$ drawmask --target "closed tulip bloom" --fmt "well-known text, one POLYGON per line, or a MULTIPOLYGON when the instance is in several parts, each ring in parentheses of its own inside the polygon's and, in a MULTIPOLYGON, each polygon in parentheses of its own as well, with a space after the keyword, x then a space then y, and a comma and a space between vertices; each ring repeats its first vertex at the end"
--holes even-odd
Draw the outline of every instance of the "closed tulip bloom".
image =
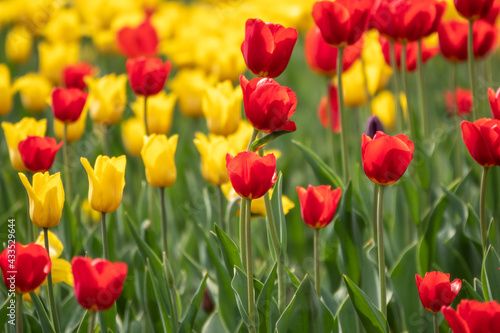
POLYGON ((0 64, 0 116, 6 115, 11 111, 12 105, 12 100, 13 90, 11 84, 11 79, 10 72, 8 68, 5 64, 0 64))
MULTIPOLYGON (((82 136, 85 130, 86 126, 87 117, 88 111, 88 105, 87 103, 78 120, 72 123, 66 124, 67 128, 67 136, 66 138, 68 142, 74 142, 79 140, 82 136)), ((56 137, 60 140, 64 139, 63 138, 64 125, 65 123, 58 120, 59 119, 54 119, 54 133, 56 137)))
MULTIPOLYGON (((174 109, 177 98, 176 94, 166 94, 163 90, 161 92, 147 99, 147 113, 148 117, 147 121, 148 125, 148 129, 151 134, 167 134, 171 128, 174 109)), ((137 96, 136 101, 131 106, 137 118, 140 118, 142 123, 144 122, 144 96, 137 96)))
POLYGON ((496 144, 498 137, 497 130, 500 120, 493 120, 486 118, 482 118, 472 122, 462 121, 461 126, 463 139, 466 146, 473 159, 479 164, 484 167, 491 167, 496 165, 500 165, 500 156, 497 152, 496 144))
POLYGON ((144 140, 145 132, 144 122, 142 118, 136 116, 127 119, 121 123, 121 132, 122 142, 125 149, 127 153, 136 157, 140 156, 143 145, 144 140))
POLYGON ((229 181, 226 166, 226 162, 225 158, 226 154, 232 151, 231 145, 228 139, 222 136, 210 135, 208 137, 198 131, 195 135, 194 142, 201 156, 201 169, 204 179, 215 186, 219 186, 229 181))
POLYGON ((442 306, 449 306, 455 298, 460 290, 462 283, 460 279, 455 279, 450 284, 450 274, 434 271, 432 272, 427 272, 423 278, 417 274, 415 276, 417 288, 421 302, 425 309, 433 313, 441 312, 442 306))
POLYGON ((54 138, 50 138, 34 136, 29 136, 24 140, 19 142, 18 149, 24 164, 28 170, 35 173, 38 172, 47 172, 51 167, 58 151, 62 146, 62 142, 57 143, 54 138))
POLYGON ((35 73, 29 73, 17 79, 14 83, 13 88, 14 92, 19 92, 22 105, 27 110, 34 113, 40 113, 44 111, 47 106, 47 101, 50 97, 52 92, 52 83, 42 75, 35 73))
POLYGON ((245 38, 241 46, 241 50, 246 64, 252 73, 258 76, 273 78, 279 76, 285 69, 289 61, 298 36, 297 31, 293 28, 286 28, 278 24, 266 23, 259 19, 247 19, 245 27, 245 38))
POLYGON ((340 47, 351 45, 358 41, 367 27, 371 15, 372 5, 372 0, 338 0, 334 2, 328 1, 318 1, 313 6, 312 15, 315 22, 319 28, 324 39, 329 45, 340 47))
POLYGON ((413 142, 409 140, 407 136, 401 134, 394 136, 389 136, 382 132, 377 132, 372 140, 367 134, 362 134, 362 142, 361 146, 363 167, 366 175, 373 182, 380 185, 391 185, 401 178, 408 167, 413 157, 414 147, 413 142))
POLYGON ((155 28, 148 17, 136 27, 131 27, 127 26, 120 29, 116 35, 116 40, 118 48, 123 55, 128 58, 134 58, 142 56, 149 57, 157 56, 157 49, 159 42, 159 38, 155 28))
POLYGON ((443 308, 443 314, 453 333, 473 333, 477 332, 486 333, 497 333, 500 326, 500 306, 497 301, 483 302, 479 302, 475 300, 467 300, 463 299, 457 307, 456 311, 448 307, 443 308))
POLYGON ((500 88, 495 92, 492 88, 488 88, 488 97, 490 105, 493 120, 494 119, 500 119, 500 88))
POLYGON ((233 88, 232 82, 228 80, 218 84, 213 88, 207 88, 202 99, 202 107, 205 118, 206 118, 208 130, 213 134, 226 136, 235 132, 238 128, 241 117, 241 103, 243 96, 240 87, 233 88))
POLYGON ((79 53, 79 43, 58 43, 50 44, 46 42, 42 42, 38 44, 39 54, 39 63, 40 73, 53 83, 57 85, 62 82, 62 74, 65 67, 78 61, 79 53))
MULTIPOLYGON (((418 43, 416 42, 410 42, 406 44, 406 70, 411 73, 417 69, 418 43)), ((439 53, 439 47, 429 47, 424 43, 422 43, 422 59, 423 65, 439 53)), ((380 41, 382 46, 382 50, 386 63, 391 67, 390 45, 389 41, 381 36, 380 41)), ((396 62, 398 70, 401 70, 401 59, 403 47, 402 43, 396 42, 395 44, 396 62)))
POLYGON ((82 90, 86 88, 86 84, 84 81, 84 77, 89 76, 93 76, 95 73, 95 69, 90 65, 86 63, 82 62, 72 65, 66 66, 63 70, 63 81, 66 88, 76 88, 82 90))
POLYGON ((21 64, 26 62, 29 58, 32 53, 33 43, 33 37, 32 33, 29 28, 22 24, 19 24, 10 29, 6 36, 5 43, 5 53, 8 60, 16 64, 21 64))
POLYGON ((44 247, 33 243, 26 245, 16 242, 10 244, 0 255, 0 267, 2 271, 3 280, 6 287, 10 289, 15 286, 15 292, 21 294, 31 292, 40 286, 51 270, 51 261, 44 247))
POLYGON ((55 88, 52 93, 52 99, 51 104, 53 111, 54 117, 60 121, 70 123, 74 122, 78 120, 85 106, 87 99, 88 94, 76 88, 55 88))
POLYGON ((137 95, 146 96, 155 95, 161 91, 170 73, 171 65, 168 61, 164 63, 158 58, 150 58, 138 57, 140 58, 128 59, 126 63, 126 67, 129 80, 132 89, 137 95))
POLYGON ((318 115, 322 126, 326 128, 331 127, 332 132, 337 133, 341 133, 340 114, 339 116, 338 99, 337 89, 334 84, 330 83, 328 86, 328 96, 323 96, 320 101, 318 108, 318 115))
POLYGON ((371 115, 368 119, 365 129, 365 134, 371 138, 373 139, 373 138, 378 131, 384 132, 384 128, 382 123, 379 117, 375 115, 371 115))
POLYGON ((297 187, 298 196, 300 201, 302 218, 306 224, 312 228, 319 229, 326 227, 333 219, 335 212, 341 196, 341 188, 339 188, 332 190, 330 186, 322 185, 315 187, 309 185, 307 189, 301 187, 297 187))
POLYGON ((145 166, 147 180, 152 186, 162 188, 168 187, 173 185, 177 177, 177 173, 175 163, 175 152, 177 147, 178 135, 174 135, 167 139, 166 135, 161 135, 153 134, 144 138, 144 144, 141 151, 141 156, 145 166))
POLYGON ((93 122, 107 126, 113 125, 119 122, 123 113, 127 102, 126 91, 126 86, 127 78, 124 74, 116 76, 114 73, 97 79, 89 77, 83 78, 89 89, 89 108, 90 116, 93 122))
POLYGON ((251 151, 239 152, 235 157, 229 154, 226 155, 226 166, 229 179, 234 189, 239 196, 249 199, 256 199, 262 197, 274 184, 276 180, 276 159, 274 154, 269 154, 262 157, 251 151))
POLYGON ((126 157, 123 155, 119 157, 111 157, 99 155, 96 160, 94 168, 92 168, 87 159, 82 156, 80 160, 88 175, 89 183, 88 201, 89 201, 91 208, 102 213, 112 213, 118 208, 121 202, 125 183, 125 179, 126 157))
POLYGON ((297 130, 294 121, 287 120, 295 113, 297 102, 296 94, 288 87, 281 86, 272 79, 264 78, 255 78, 249 81, 242 75, 240 78, 240 82, 243 93, 243 98, 246 118, 252 125, 256 129, 265 133, 270 133, 278 130, 293 131, 297 130))
POLYGON ((19 173, 19 176, 23 184, 27 191, 29 198, 29 209, 31 221, 37 226, 43 228, 50 228, 58 225, 61 218, 65 200, 65 195, 63 185, 61 180, 60 173, 58 173, 51 175, 47 172, 43 173, 39 172, 33 175, 33 185, 30 184, 27 178, 23 173, 19 173))
POLYGON ((100 258, 92 260, 91 258, 75 257, 71 263, 74 280, 74 289, 75 297, 80 305, 85 309, 92 311, 103 311, 109 309, 116 301, 122 292, 124 283, 128 269, 126 263, 118 262, 113 263, 109 261, 100 258))
POLYGON ((2 122, 1 126, 2 126, 8 147, 10 160, 13 167, 16 171, 28 171, 24 164, 18 149, 19 142, 23 141, 29 136, 37 136, 41 137, 45 136, 47 119, 42 119, 38 121, 36 119, 29 117, 24 117, 18 122, 14 124, 6 122, 2 122))
POLYGON ((465 18, 469 20, 477 20, 486 17, 493 5, 494 0, 454 0, 454 2, 457 12, 465 18))
POLYGON ((483 19, 493 25, 496 25, 497 20, 500 13, 500 1, 498 0, 493 0, 493 2, 492 6, 488 12, 488 14, 481 19, 483 19))
POLYGON ((458 115, 463 117, 467 116, 471 113, 473 104, 472 96, 472 92, 467 89, 457 88, 453 94, 451 91, 446 91, 445 96, 445 103, 446 101, 448 115, 452 115, 455 111, 455 105, 457 106, 456 110, 458 113, 458 115))

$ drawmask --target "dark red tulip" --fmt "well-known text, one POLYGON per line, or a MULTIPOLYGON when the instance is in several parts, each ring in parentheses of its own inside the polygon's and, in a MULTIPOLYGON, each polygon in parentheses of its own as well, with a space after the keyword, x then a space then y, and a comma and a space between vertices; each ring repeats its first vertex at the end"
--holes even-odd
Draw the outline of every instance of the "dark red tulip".
POLYGON ((366 135, 373 139, 376 133, 380 131, 385 133, 383 125, 378 116, 374 115, 373 115, 369 117, 369 118, 366 125, 365 132, 366 135))
POLYGON ((31 292, 41 285, 51 270, 51 261, 45 248, 39 245, 32 243, 25 245, 16 242, 14 243, 9 242, 7 247, 0 255, 0 266, 4 283, 7 289, 15 289, 15 292, 21 294, 31 292))
POLYGON ((496 301, 484 302, 484 303, 473 300, 467 300, 463 299, 457 307, 456 311, 448 307, 443 308, 443 314, 453 333, 498 333, 500 326, 500 306, 496 301))
POLYGON ((483 19, 493 25, 495 25, 499 14, 500 12, 500 0, 494 0, 491 8, 488 12, 488 13, 483 19))
POLYGON ((63 122, 70 123, 77 121, 79 119, 84 107, 85 106, 88 94, 76 88, 55 88, 52 92, 51 98, 53 113, 55 118, 63 122))
POLYGON ((111 307, 121 294, 123 288, 123 284, 127 274, 127 264, 120 262, 113 263, 99 258, 92 260, 91 258, 75 257, 71 262, 74 279, 74 290, 75 296, 78 302, 83 308, 93 311, 103 311, 111 307))
POLYGON ((468 20, 477 20, 486 17, 493 5, 494 0, 454 0, 455 7, 458 13, 468 20))
POLYGON ((312 228, 319 229, 326 227, 332 220, 341 197, 341 188, 331 190, 331 186, 322 185, 315 187, 309 185, 307 189, 301 187, 297 187, 298 196, 300 201, 302 218, 306 224, 312 228))
POLYGON ((370 18, 373 4, 371 0, 337 0, 335 1, 318 1, 313 6, 312 15, 315 22, 319 28, 324 39, 329 45, 340 47, 354 44, 359 40, 366 29, 370 18))
POLYGON ((18 145, 18 149, 23 162, 27 169, 35 173, 38 172, 45 172, 50 169, 54 161, 56 154, 63 144, 62 140, 58 145, 54 138, 33 136, 29 136, 24 140, 20 141, 18 145))
MULTIPOLYGON (((467 44, 469 25, 467 22, 452 20, 441 24, 438 31, 439 43, 441 54, 448 60, 454 62, 467 61, 467 44)), ((479 59, 484 57, 493 51, 497 46, 498 33, 496 28, 485 20, 480 20, 473 23, 473 50, 475 59, 479 59)))
POLYGON ((256 199, 262 197, 274 184, 276 180, 276 159, 274 154, 269 154, 262 157, 251 151, 239 152, 235 157, 229 154, 226 155, 226 166, 229 179, 236 193, 243 198, 252 199, 256 199))
POLYGON ((132 89, 137 95, 146 96, 155 95, 162 90, 171 70, 171 63, 167 61, 164 64, 160 58, 152 58, 138 57, 140 58, 128 59, 126 63, 126 67, 130 84, 132 89))
POLYGON ((95 69, 90 65, 83 62, 72 65, 66 66, 63 70, 63 80, 66 88, 76 88, 82 90, 86 88, 86 85, 83 78, 87 76, 91 76, 95 74, 95 69))
POLYGON ((273 78, 278 76, 284 71, 287 66, 297 39, 297 31, 293 28, 286 28, 278 24, 266 23, 259 19, 247 19, 245 27, 245 38, 241 46, 241 50, 246 64, 250 71, 258 76, 273 78))
MULTIPOLYGON (((324 40, 318 27, 315 25, 308 31, 305 42, 305 51, 306 61, 312 70, 320 74, 331 76, 335 74, 337 70, 337 60, 338 48, 330 45, 324 40)), ((363 46, 363 38, 360 38, 359 41, 352 45, 346 47, 343 53, 343 71, 348 70, 355 61, 360 58, 363 46)))
POLYGON ((487 118, 482 118, 472 122, 462 121, 461 126, 463 139, 466 146, 473 159, 479 164, 484 167, 491 167, 496 165, 500 165, 500 128, 497 127, 500 125, 500 120, 494 120, 487 118))
POLYGON ((155 28, 148 17, 142 23, 135 27, 125 27, 119 30, 116 35, 118 48, 122 53, 125 56, 129 58, 134 58, 143 56, 148 57, 153 57, 157 55, 157 50, 159 42, 158 35, 155 28))
POLYGON ((381 185, 390 185, 400 179, 408 167, 413 157, 414 147, 413 142, 409 140, 407 136, 401 134, 394 136, 390 136, 380 131, 375 134, 373 139, 362 133, 362 158, 363 168, 368 178, 375 183, 381 185))
POLYGON ((500 119, 500 88, 495 92, 492 88, 488 88, 488 97, 491 109, 492 117, 494 119, 500 119))
POLYGON ((287 120, 294 114, 297 103, 297 99, 295 93, 288 87, 281 86, 272 79, 266 78, 255 78, 249 81, 242 75, 240 78, 240 82, 243 93, 243 98, 246 118, 255 129, 265 133, 270 133, 278 130, 293 131, 297 130, 294 121, 287 120))
POLYGON ((463 117, 467 116, 471 113, 472 109, 472 92, 467 89, 456 88, 454 95, 451 91, 446 91, 445 98, 446 103, 447 107, 447 111, 449 115, 453 115, 455 111, 455 104, 457 107, 458 115, 463 116, 463 117))
POLYGON ((450 274, 435 271, 433 272, 427 272, 424 278, 417 274, 415 277, 420 299, 422 304, 426 310, 435 313, 441 312, 442 306, 449 306, 455 298, 460 290, 462 283, 460 279, 456 279, 450 283, 450 274))
POLYGON ((318 115, 322 126, 327 128, 331 127, 332 132, 336 133, 340 133, 341 129, 339 110, 338 103, 338 98, 337 89, 335 85, 330 83, 328 86, 328 96, 323 96, 318 107, 318 115), (330 112, 328 115, 328 111, 330 112))
MULTIPOLYGON (((409 72, 414 72, 417 68, 418 42, 409 42, 406 46, 406 70, 409 72)), ((439 53, 439 48, 435 47, 428 47, 422 42, 422 61, 424 64, 429 60, 439 53)), ((382 47, 382 51, 386 62, 391 67, 390 43, 386 38, 380 37, 379 41, 382 47)), ((401 43, 395 41, 395 46, 396 62, 398 69, 401 70, 401 58, 403 47, 401 43)))

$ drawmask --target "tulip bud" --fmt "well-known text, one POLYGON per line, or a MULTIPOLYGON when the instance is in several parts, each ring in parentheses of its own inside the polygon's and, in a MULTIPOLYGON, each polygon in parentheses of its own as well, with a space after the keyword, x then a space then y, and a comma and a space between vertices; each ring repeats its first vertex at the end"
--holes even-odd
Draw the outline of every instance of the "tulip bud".
POLYGON ((161 135, 153 134, 144 138, 144 144, 141 151, 141 156, 146 169, 146 176, 147 180, 152 186, 162 188, 172 186, 177 178, 177 174, 174 155, 177 147, 178 135, 174 135, 167 139, 166 135, 160 134, 161 135))
POLYGON ((366 135, 373 139, 373 138, 378 131, 384 132, 384 128, 380 120, 376 115, 371 115, 373 116, 370 116, 367 122, 365 132, 366 135))

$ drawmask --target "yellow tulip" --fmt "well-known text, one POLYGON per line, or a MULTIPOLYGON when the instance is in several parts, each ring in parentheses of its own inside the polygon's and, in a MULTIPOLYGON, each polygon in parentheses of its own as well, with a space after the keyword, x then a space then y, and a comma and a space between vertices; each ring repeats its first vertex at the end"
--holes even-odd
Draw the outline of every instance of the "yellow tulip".
MULTIPOLYGON (((67 138, 68 142, 74 142, 79 140, 82 136, 85 130, 88 110, 88 104, 86 104, 80 116, 77 121, 71 123, 67 123, 67 138)), ((64 122, 58 120, 58 119, 54 118, 54 132, 56 136, 59 140, 62 140, 64 128, 64 122)))
POLYGON ((238 128, 241 117, 241 104, 243 97, 242 92, 240 87, 233 88, 231 81, 225 81, 216 85, 215 88, 207 88, 202 98, 202 107, 204 115, 207 121, 207 126, 210 132, 217 135, 222 135, 226 136, 234 133, 238 128))
POLYGON ((0 64, 0 116, 5 115, 9 113, 12 107, 12 98, 13 90, 11 86, 11 79, 10 72, 8 68, 5 64, 0 64))
MULTIPOLYGON (((147 118, 149 134, 167 134, 171 129, 173 113, 177 96, 174 94, 169 94, 167 95, 165 91, 163 91, 153 96, 147 97, 147 113, 148 119, 147 118)), ((142 119, 143 123, 144 105, 144 97, 140 96, 136 100, 131 106, 137 118, 142 119)))
POLYGON ((234 155, 236 153, 232 148, 230 142, 224 136, 209 135, 208 137, 198 131, 195 135, 194 142, 201 156, 201 168, 204 179, 215 186, 219 186, 229 181, 226 166, 226 154, 229 153, 234 155))
POLYGON ((163 188, 173 185, 177 177, 174 155, 177 147, 178 135, 174 135, 167 139, 166 135, 160 134, 161 135, 153 134, 144 138, 144 144, 141 151, 141 155, 145 168, 147 181, 153 186, 163 188))
POLYGON ((192 117, 199 117, 203 115, 202 104, 202 97, 206 89, 212 87, 216 84, 217 80, 216 75, 207 75, 202 69, 181 69, 173 79, 169 81, 169 86, 172 91, 175 92, 179 99, 179 106, 181 111, 185 116, 192 117))
POLYGON ((45 136, 47 120, 43 119, 38 121, 36 119, 29 117, 24 117, 19 122, 14 124, 6 122, 2 122, 1 125, 5 136, 9 151, 9 155, 12 166, 17 171, 27 171, 26 167, 25 167, 18 150, 18 146, 19 142, 26 139, 28 135, 44 137, 45 136))
POLYGON ((48 172, 43 173, 39 172, 33 175, 33 187, 30 183, 27 178, 23 173, 19 173, 19 176, 28 193, 29 199, 30 217, 33 223, 39 227, 44 228, 49 228, 58 225, 61 218, 65 199, 65 195, 63 185, 59 173, 50 176, 48 172))
POLYGON ((395 103, 393 94, 389 91, 386 90, 381 92, 373 99, 371 104, 372 114, 378 116, 384 127, 391 131, 393 130, 395 122, 395 103))
POLYGON ((79 58, 79 43, 73 43, 68 44, 64 43, 57 43, 51 44, 43 42, 38 45, 39 49, 39 66, 41 74, 43 75, 53 83, 58 84, 62 82, 62 70, 68 65, 76 63, 79 58))
POLYGON ((227 137, 228 142, 230 142, 232 147, 235 152, 245 151, 247 148, 253 132, 253 128, 248 122, 241 120, 237 131, 227 137))
POLYGON ((17 79, 14 83, 13 88, 14 92, 19 91, 21 102, 24 108, 31 112, 36 113, 43 112, 48 105, 47 101, 50 97, 52 89, 52 84, 45 76, 35 73, 29 73, 17 79))
POLYGON ((137 117, 133 117, 126 120, 121 123, 121 135, 123 144, 126 151, 130 154, 134 156, 140 156, 143 145, 145 133, 144 123, 143 119, 137 117))
POLYGON ((126 86, 127 78, 125 74, 119 75, 112 74, 99 78, 84 77, 84 80, 89 90, 88 100, 91 119, 96 123, 108 126, 118 123, 123 113, 127 101, 126 96, 126 86))
POLYGON ((462 21, 463 22, 467 22, 467 20, 460 15, 457 11, 453 0, 440 0, 447 3, 446 9, 444 14, 442 18, 443 21, 456 20, 462 21))
POLYGON ((31 33, 25 25, 16 25, 8 32, 6 37, 5 44, 5 48, 6 56, 9 61, 14 63, 19 64, 26 62, 29 58, 31 54, 33 45, 33 37, 31 33))
POLYGON ((49 42, 54 43, 60 42, 67 43, 78 42, 81 36, 81 23, 79 18, 78 13, 74 8, 69 8, 65 9, 58 9, 52 16, 47 24, 42 31, 42 33, 49 42))
POLYGON ((96 160, 95 165, 93 169, 86 158, 82 157, 80 160, 88 175, 89 185, 88 200, 92 209, 104 213, 110 213, 115 211, 119 206, 121 202, 123 194, 123 190, 125 185, 125 179, 126 157, 123 155, 119 157, 111 157, 99 155, 96 160))
MULTIPOLYGON (((53 283, 57 283, 64 282, 72 287, 74 285, 73 276, 70 262, 60 258, 64 248, 62 243, 59 239, 56 234, 48 230, 49 248, 49 254, 52 264, 51 270, 53 283)), ((40 231, 40 234, 35 243, 41 246, 45 247, 44 233, 40 231)), ((48 280, 45 280, 41 285, 46 285, 48 280)))

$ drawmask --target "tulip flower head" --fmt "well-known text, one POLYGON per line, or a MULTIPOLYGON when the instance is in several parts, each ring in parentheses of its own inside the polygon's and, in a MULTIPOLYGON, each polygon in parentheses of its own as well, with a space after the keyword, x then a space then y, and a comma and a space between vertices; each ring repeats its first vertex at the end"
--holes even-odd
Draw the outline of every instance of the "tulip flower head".
POLYGON ((456 279, 450 282, 450 274, 435 271, 433 272, 427 272, 423 279, 419 274, 415 275, 416 282, 421 302, 425 309, 433 313, 441 312, 442 306, 449 306, 455 298, 460 290, 462 283, 460 279, 456 279))
POLYGON ((484 167, 491 167, 496 165, 500 165, 500 148, 497 143, 500 136, 500 120, 486 118, 482 118, 472 122, 462 121, 461 126, 463 139, 466 146, 473 159, 479 164, 484 167))
POLYGON ((322 185, 315 187, 309 185, 307 189, 301 187, 297 187, 297 190, 301 206, 301 212, 302 218, 306 224, 312 228, 319 229, 326 227, 332 220, 341 196, 341 188, 339 188, 332 190, 330 186, 322 185))
POLYGON ((485 17, 489 14, 490 10, 493 6, 494 0, 453 0, 457 11, 460 15, 469 20, 477 20, 485 17))
POLYGON ((88 94, 84 92, 77 88, 55 88, 52 93, 52 106, 54 117, 59 120, 63 122, 70 123, 77 121, 82 113, 85 106, 88 94))
POLYGON ((363 165, 365 173, 370 180, 379 185, 391 185, 401 178, 408 167, 413 157, 414 147, 413 142, 408 139, 406 135, 401 134, 394 136, 389 136, 382 132, 377 132, 372 140, 367 134, 362 134, 362 147, 361 145, 363 165))
POLYGON ((245 39, 240 47, 246 64, 252 73, 258 76, 274 78, 280 75, 284 70, 288 64, 295 44, 298 36, 297 31, 293 28, 285 28, 278 24, 266 23, 259 19, 247 19, 245 27, 245 39))
POLYGON ((39 172, 45 172, 50 169, 54 161, 56 155, 63 143, 61 142, 57 143, 55 139, 35 136, 29 136, 24 140, 19 142, 18 149, 23 162, 27 169, 34 173, 39 172))
POLYGON ((16 93, 18 90, 23 107, 29 111, 35 113, 40 113, 44 111, 47 106, 47 101, 50 97, 52 92, 52 83, 42 75, 34 73, 27 73, 14 81, 13 89, 16 93))
POLYGON ((243 97, 240 87, 233 88, 231 81, 227 80, 218 84, 213 88, 207 88, 202 98, 202 107, 204 115, 207 121, 208 130, 213 134, 226 136, 235 132, 238 128, 241 118, 241 102, 243 97))
POLYGON ((136 27, 124 27, 117 32, 116 39, 118 47, 122 54, 129 58, 134 58, 142 56, 149 57, 153 57, 157 55, 157 49, 159 42, 159 38, 155 28, 152 24, 150 19, 148 17, 136 27))
POLYGON ((500 119, 500 88, 495 92, 492 88, 488 88, 488 95, 489 103, 491 108, 492 118, 495 119, 500 119))
POLYGON ((261 197, 273 186, 276 181, 276 159, 274 154, 269 154, 262 157, 251 151, 239 152, 235 157, 229 154, 226 155, 226 166, 229 179, 234 189, 241 197, 249 199, 256 199, 261 197))
POLYGON ((255 78, 249 81, 242 75, 240 78, 240 82, 243 93, 243 97, 245 112, 247 119, 255 129, 265 133, 271 133, 279 130, 292 131, 296 131, 296 124, 292 121, 288 120, 295 112, 297 101, 295 93, 288 87, 281 86, 272 79, 264 78, 255 78))
POLYGON ((162 134, 161 135, 153 134, 144 138, 144 144, 141 151, 141 156, 146 169, 146 176, 148 183, 155 187, 163 188, 171 186, 174 184, 177 177, 177 173, 175 163, 175 152, 177 147, 178 135, 174 135, 169 138, 162 134))
POLYGON ((21 294, 31 292, 40 286, 51 270, 51 261, 45 248, 39 245, 32 243, 25 245, 17 242, 13 243, 9 242, 9 246, 0 254, 0 266, 2 273, 4 283, 8 290, 15 286, 15 292, 21 294), (13 255, 15 259, 13 260, 13 255))
POLYGON ((0 93, 2 97, 0 104, 0 115, 5 115, 9 113, 12 107, 12 102, 13 88, 11 85, 11 78, 9 68, 4 64, 0 64, 0 93))
POLYGON ((203 134, 198 132, 195 136, 194 142, 201 156, 201 169, 204 179, 215 186, 219 186, 229 181, 226 166, 226 162, 225 157, 227 153, 232 151, 231 144, 228 139, 222 136, 210 135, 208 137, 203 134))
POLYGON ((496 301, 484 302, 484 303, 473 300, 467 300, 463 299, 457 307, 456 311, 448 307, 443 308, 443 314, 452 331, 456 333, 473 333, 477 332, 486 333, 497 333, 500 326, 500 306, 496 301))
POLYGON ((322 126, 326 128, 331 127, 332 132, 336 133, 340 133, 341 129, 339 110, 338 103, 338 98, 337 89, 334 84, 330 83, 328 86, 328 91, 329 95, 321 97, 320 103, 318 107, 318 115, 322 126))
POLYGON ((170 73, 171 65, 168 61, 164 63, 158 58, 148 58, 140 57, 138 58, 128 59, 126 63, 126 67, 129 80, 132 89, 137 95, 146 96, 155 95, 161 91, 170 73))
POLYGON ((124 74, 116 76, 115 74, 110 74, 101 78, 95 79, 91 77, 85 77, 84 80, 89 89, 89 108, 90 116, 93 122, 108 126, 118 123, 121 118, 127 102, 126 87, 127 78, 124 74))
POLYGON ((90 65, 84 62, 66 66, 63 70, 63 81, 66 88, 74 88, 82 90, 86 88, 86 84, 84 81, 84 77, 89 76, 93 76, 95 73, 95 69, 90 65))
POLYGON ((74 280, 74 290, 75 296, 79 304, 85 309, 92 311, 103 311, 109 309, 119 297, 123 289, 123 284, 126 277, 128 268, 126 264, 121 262, 114 263, 101 259, 95 259, 80 257, 75 257, 71 263, 74 280))
POLYGON ((380 119, 377 115, 373 115, 369 117, 369 118, 366 125, 365 132, 366 135, 373 139, 376 133, 380 131, 384 133, 384 128, 382 123, 380 119))
MULTIPOLYGON (((174 93, 168 94, 164 91, 161 91, 157 94, 147 98, 147 125, 149 133, 154 134, 167 134, 171 128, 174 109, 176 103, 177 97, 174 93)), ((135 115, 141 122, 144 128, 144 97, 142 96, 137 96, 136 100, 132 103, 131 107, 135 115)), ((142 131, 145 132, 145 129, 142 131)))
MULTIPOLYGON (((452 116, 455 111, 455 104, 459 116, 463 117, 467 116, 471 113, 473 104, 472 99, 472 92, 467 89, 457 88, 453 94, 451 91, 446 91, 445 98, 447 109, 448 114, 452 116)), ((491 104, 491 98, 490 100, 490 106, 491 104)))
POLYGON ((91 208, 102 213, 110 213, 115 211, 119 206, 121 202, 123 194, 123 190, 125 185, 125 179, 126 157, 123 155, 119 157, 111 157, 99 155, 96 160, 94 168, 93 169, 87 159, 82 156, 80 160, 82 164, 87 172, 89 181, 89 187, 88 198, 91 208))

